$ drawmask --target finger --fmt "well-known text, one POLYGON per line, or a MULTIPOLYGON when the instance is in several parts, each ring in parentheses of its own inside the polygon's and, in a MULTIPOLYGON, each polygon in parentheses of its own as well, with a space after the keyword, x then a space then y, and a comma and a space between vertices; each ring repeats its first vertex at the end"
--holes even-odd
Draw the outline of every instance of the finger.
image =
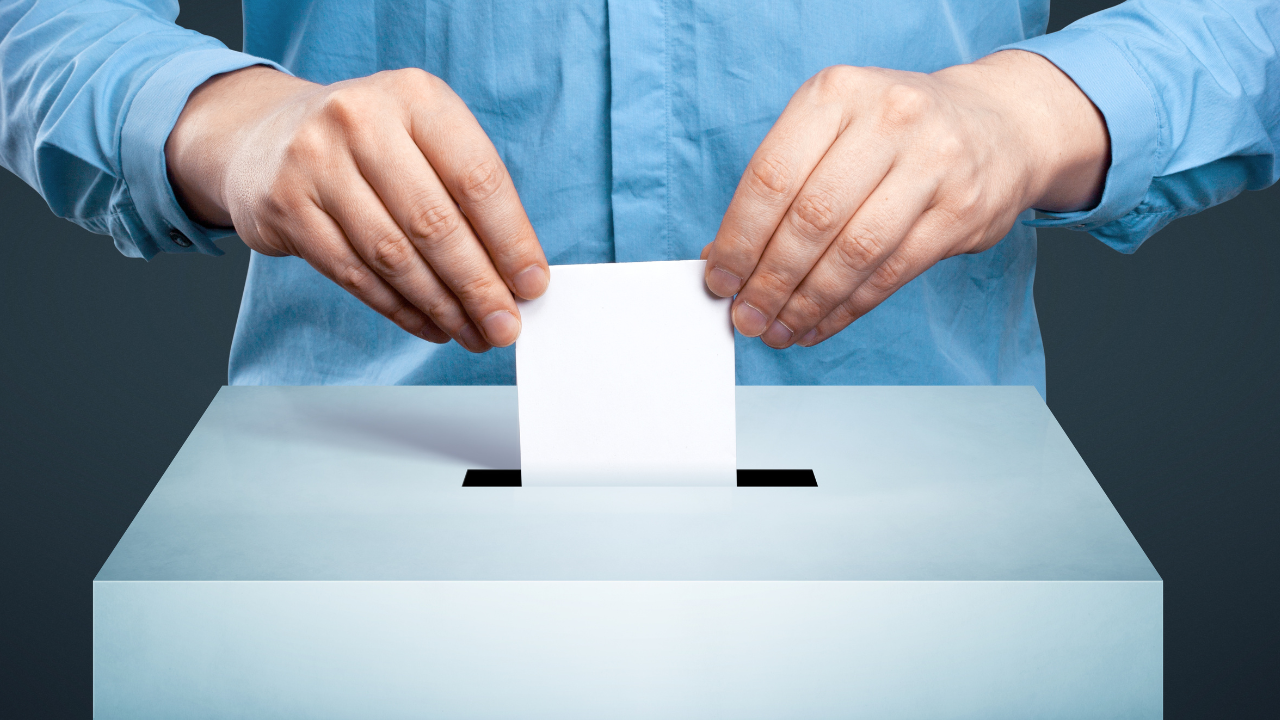
POLYGON ((751 275, 766 246, 806 179, 845 126, 843 110, 835 103, 813 103, 809 92, 797 92, 750 160, 723 219, 708 258, 705 283, 712 292, 724 298, 736 294, 751 275))
POLYGON ((333 193, 330 186, 320 190, 320 204, 337 222, 356 251, 367 265, 403 297, 426 314, 437 327, 469 350, 482 353, 490 347, 459 301, 430 267, 414 245, 388 213, 380 198, 352 166, 346 176, 341 193, 333 193))
POLYGON ((903 286, 940 261, 954 254, 950 249, 955 243, 937 241, 952 228, 954 219, 945 213, 929 210, 912 228, 893 254, 886 258, 852 294, 839 304, 800 339, 799 344, 810 347, 830 338, 875 308, 903 286))
POLYGON ((436 344, 446 344, 452 339, 450 335, 442 329, 429 317, 423 331, 423 337, 429 341, 436 344))
POLYGON ((776 317, 801 282, 819 260, 830 244, 888 172, 893 162, 892 144, 874 141, 875 135, 860 131, 859 123, 855 123, 837 139, 807 179, 766 246, 760 259, 734 303, 733 317, 735 325, 742 334, 753 338, 771 330, 771 338, 780 338, 787 327, 773 328, 776 317))
POLYGON ((485 248, 433 169, 403 129, 393 126, 362 134, 351 139, 353 156, 360 173, 375 191, 389 214, 434 272, 458 300, 487 343, 496 346, 507 346, 515 341, 520 331, 519 311, 508 285, 498 272, 485 248))
POLYGON ((512 293, 526 299, 533 299, 545 292, 549 279, 549 267, 541 246, 524 210, 508 170, 487 135, 461 99, 441 82, 433 105, 415 104, 410 117, 410 134, 486 247, 500 275, 512 293))
POLYGON ((852 218, 789 298, 777 317, 761 337, 770 347, 783 348, 804 337, 835 308, 852 295, 878 271, 899 249, 905 238, 930 206, 936 193, 936 183, 922 179, 919 172, 895 166, 860 206, 852 218))
POLYGON ((424 313, 409 302, 367 266, 351 246, 340 226, 327 214, 316 206, 298 212, 296 224, 291 231, 290 246, 297 249, 297 254, 340 287, 411 334, 436 342, 430 326, 431 321, 424 313))

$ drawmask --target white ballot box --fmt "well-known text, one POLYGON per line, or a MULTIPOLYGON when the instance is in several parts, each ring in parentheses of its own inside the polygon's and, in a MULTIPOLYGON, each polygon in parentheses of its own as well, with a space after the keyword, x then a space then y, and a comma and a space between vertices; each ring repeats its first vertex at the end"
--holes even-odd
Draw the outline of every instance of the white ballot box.
POLYGON ((1023 387, 742 387, 737 390, 738 468, 812 471, 816 487, 463 487, 467 471, 520 467, 515 387, 232 387, 219 393, 93 582, 95 716, 101 718, 877 718, 1156 718, 1163 713, 1162 581, 1035 390, 1023 387))

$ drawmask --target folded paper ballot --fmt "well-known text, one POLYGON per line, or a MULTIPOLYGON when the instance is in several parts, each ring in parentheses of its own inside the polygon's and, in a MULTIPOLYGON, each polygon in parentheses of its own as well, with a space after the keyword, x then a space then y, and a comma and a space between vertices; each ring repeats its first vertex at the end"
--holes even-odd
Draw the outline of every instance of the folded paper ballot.
POLYGON ((736 459, 734 336, 729 315, 730 300, 713 296, 703 282, 705 260, 552 266, 549 288, 541 298, 521 303, 522 331, 516 347, 522 485, 529 486, 578 485, 735 485, 736 459))

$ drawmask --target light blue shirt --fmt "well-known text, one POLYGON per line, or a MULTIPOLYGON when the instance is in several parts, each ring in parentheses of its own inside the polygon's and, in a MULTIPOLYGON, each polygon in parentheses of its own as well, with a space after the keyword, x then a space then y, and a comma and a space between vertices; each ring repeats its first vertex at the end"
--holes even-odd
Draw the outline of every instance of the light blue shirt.
MULTIPOLYGON (((737 339, 739 384, 1031 384, 1044 393, 1043 352, 1033 300, 1037 224, 1077 227, 1128 253, 1167 222, 1276 181, 1280 114, 1280 0, 1133 0, 1046 37, 1048 0, 704 0, 527 0, 505 3, 410 0, 245 0, 245 55, 173 24, 178 3, 159 0, 0 0, 0 161, 43 194, 53 211, 95 232, 112 235, 123 254, 148 258, 160 252, 220 253, 215 242, 231 233, 197 226, 179 208, 167 179, 163 145, 190 91, 212 75, 265 61, 322 84, 392 68, 418 66, 444 79, 465 100, 503 157, 551 263, 692 259, 712 239, 748 159, 801 82, 833 64, 870 65, 926 72, 976 59, 1004 46, 1040 53, 1069 74, 1103 112, 1110 132, 1113 158, 1101 203, 1091 210, 1020 223, 992 250, 940 262, 838 336, 812 349, 772 350, 757 340, 737 339)), ((455 344, 436 346, 402 332, 297 259, 253 255, 231 354, 231 383, 513 383, 511 348, 474 356, 455 344)))

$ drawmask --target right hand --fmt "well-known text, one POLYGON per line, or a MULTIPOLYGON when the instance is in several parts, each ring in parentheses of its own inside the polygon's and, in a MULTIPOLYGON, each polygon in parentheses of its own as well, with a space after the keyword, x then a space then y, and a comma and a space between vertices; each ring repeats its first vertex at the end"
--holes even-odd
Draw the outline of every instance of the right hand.
POLYGON ((515 297, 531 299, 543 294, 550 278, 548 264, 503 162, 464 102, 442 81, 420 70, 396 70, 321 87, 265 67, 251 67, 209 79, 192 94, 165 145, 173 189, 193 219, 211 226, 233 226, 247 246, 269 256, 298 256, 350 293, 410 333, 439 344, 454 339, 473 353, 514 343, 521 329, 515 297))

